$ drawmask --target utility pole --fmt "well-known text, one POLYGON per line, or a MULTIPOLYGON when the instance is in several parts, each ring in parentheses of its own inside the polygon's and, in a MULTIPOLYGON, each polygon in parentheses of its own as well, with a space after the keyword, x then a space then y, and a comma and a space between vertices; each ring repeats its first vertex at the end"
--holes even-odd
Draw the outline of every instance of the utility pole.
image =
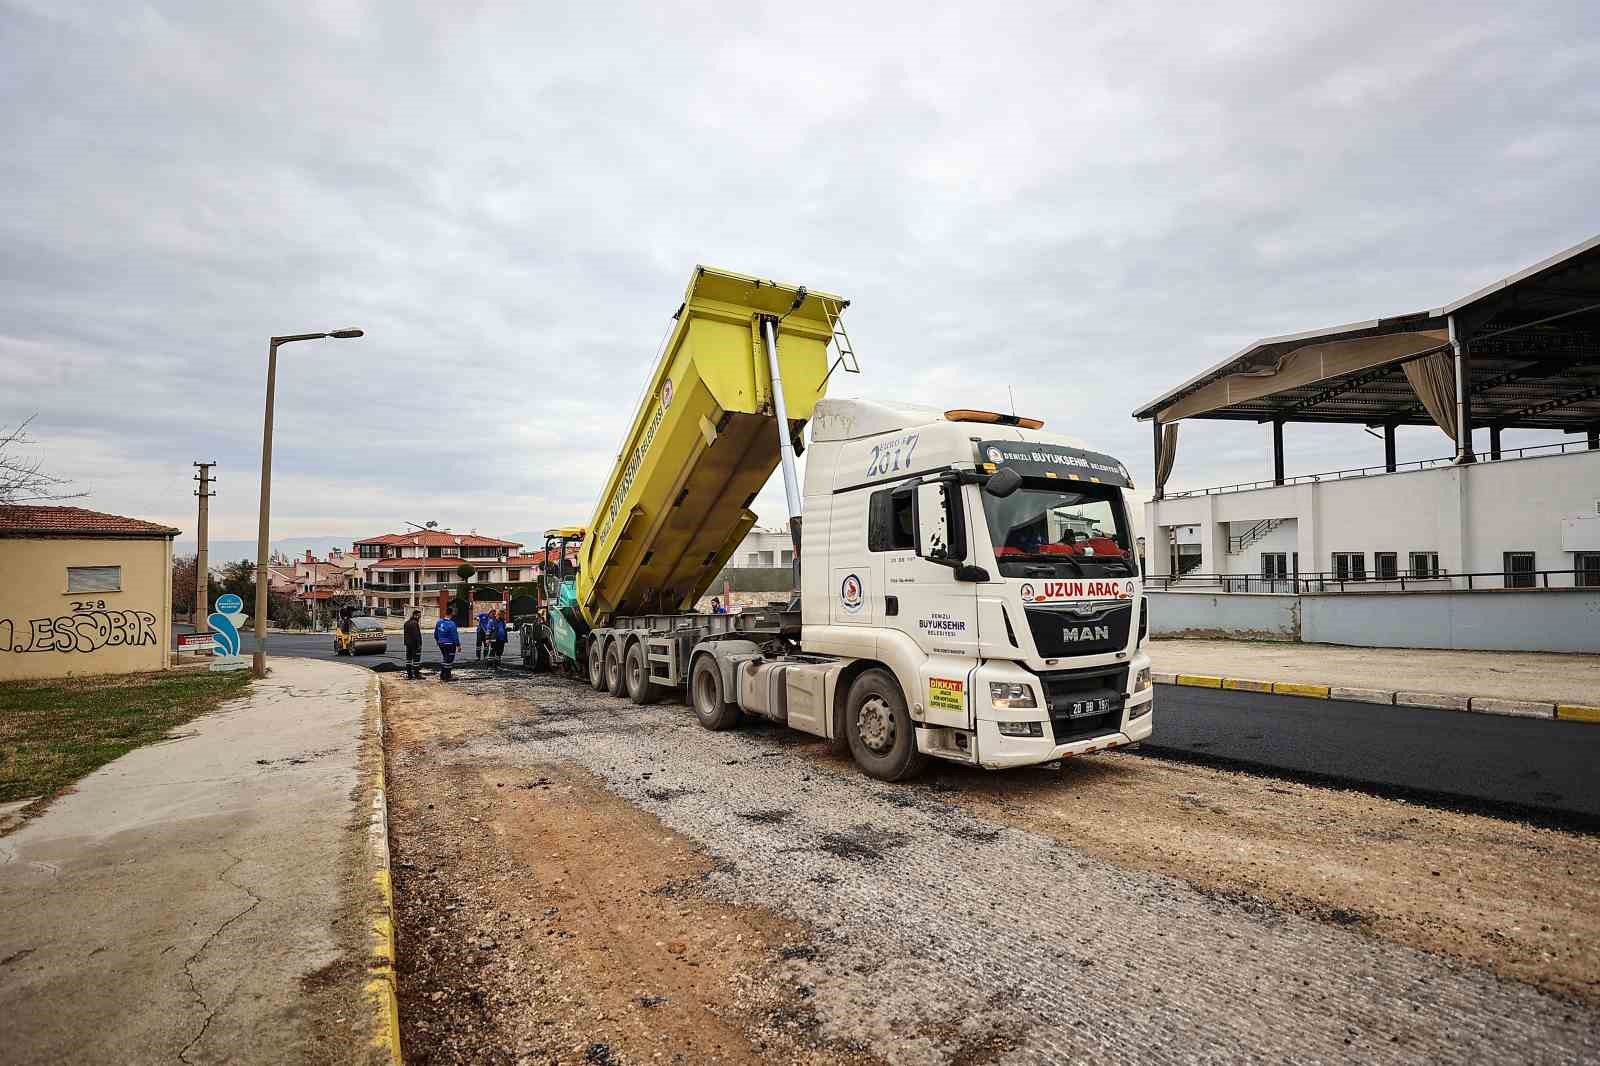
POLYGON ((196 632, 201 632, 201 628, 209 614, 208 513, 208 500, 216 493, 209 490, 213 480, 208 472, 217 464, 213 461, 192 463, 200 472, 193 478, 200 484, 194 495, 198 497, 196 594, 193 621, 196 632))

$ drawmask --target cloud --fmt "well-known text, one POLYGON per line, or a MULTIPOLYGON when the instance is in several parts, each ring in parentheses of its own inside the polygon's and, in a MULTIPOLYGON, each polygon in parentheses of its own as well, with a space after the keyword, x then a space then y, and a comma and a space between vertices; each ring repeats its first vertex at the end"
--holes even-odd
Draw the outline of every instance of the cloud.
MULTIPOLYGON (((0 165, 0 419, 32 413, 53 469, 93 489, 89 505, 191 526, 190 460, 220 462, 213 536, 253 536, 267 337, 358 324, 367 338, 289 345, 280 354, 274 489, 274 535, 366 535, 414 520, 515 531, 587 519, 691 266, 700 261, 843 293, 865 374, 838 387, 851 394, 1019 408, 1148 470, 1149 434, 1127 412, 1257 337, 1436 305, 1594 233, 1592 179, 1600 158, 1600 19, 1592 5, 1401 7, 1373 3, 1146 9, 992 4, 981 10, 629 4, 527 11, 487 4, 418 9, 354 2, 254 9, 194 3, 119 6, 0 3, 0 130, 10 148, 0 165)), ((1203 424, 1187 427, 1174 487, 1256 479, 1271 470, 1265 426, 1203 424)), ((1381 447, 1354 427, 1289 427, 1289 466, 1305 471, 1381 462, 1381 447)), ((1402 458, 1447 451, 1438 433, 1403 434, 1402 458)), ((765 525, 782 524, 782 489, 774 483, 756 501, 765 525)))

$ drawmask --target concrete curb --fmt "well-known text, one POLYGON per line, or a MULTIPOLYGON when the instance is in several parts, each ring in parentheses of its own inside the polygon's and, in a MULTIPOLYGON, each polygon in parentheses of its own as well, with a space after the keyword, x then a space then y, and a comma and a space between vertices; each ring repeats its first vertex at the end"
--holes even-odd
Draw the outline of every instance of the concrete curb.
POLYGON ((1451 710, 1462 712, 1600 724, 1600 707, 1577 704, 1562 704, 1546 701, 1509 700, 1503 698, 1337 686, 1303 682, 1272 681, 1199 674, 1178 674, 1153 672, 1154 683, 1213 689, 1292 695, 1310 698, 1451 710))
POLYGON ((396 970, 395 925, 388 833, 383 705, 378 676, 373 675, 370 681, 372 699, 375 705, 376 736, 367 756, 365 770, 373 781, 371 813, 369 823, 369 857, 372 867, 371 881, 375 890, 370 898, 368 927, 371 935, 371 952, 367 967, 364 993, 374 1013, 371 1046, 387 1057, 391 1066, 403 1066, 400 1036, 396 970))

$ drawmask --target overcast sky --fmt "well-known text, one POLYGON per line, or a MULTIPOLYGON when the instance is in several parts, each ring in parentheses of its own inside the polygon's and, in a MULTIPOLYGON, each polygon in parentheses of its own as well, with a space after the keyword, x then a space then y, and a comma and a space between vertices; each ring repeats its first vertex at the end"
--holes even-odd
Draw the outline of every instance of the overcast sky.
MULTIPOLYGON (((1600 231, 1600 4, 1181 4, 1160 15, 1105 5, 778 4, 441 4, 420 15, 397 4, 119 4, 0 0, 0 421, 31 415, 46 466, 92 493, 83 505, 194 528, 191 460, 219 462, 212 536, 254 535, 267 337, 359 325, 365 339, 294 344, 279 357, 273 536, 366 536, 414 521, 504 533, 587 519, 632 412, 632 401, 696 262, 842 293, 864 373, 833 393, 1005 409, 1012 385, 1017 409, 1122 457, 1149 484, 1149 430, 1128 412, 1258 337, 1436 306, 1600 231)), ((1173 487, 1270 477, 1269 426, 1187 423, 1173 487)), ((1382 445, 1356 427, 1288 428, 1290 473, 1382 462, 1382 445)), ((1442 432, 1401 430, 1403 458, 1449 454, 1442 432)), ((757 506, 768 525, 783 520, 782 488, 771 484, 757 506)))

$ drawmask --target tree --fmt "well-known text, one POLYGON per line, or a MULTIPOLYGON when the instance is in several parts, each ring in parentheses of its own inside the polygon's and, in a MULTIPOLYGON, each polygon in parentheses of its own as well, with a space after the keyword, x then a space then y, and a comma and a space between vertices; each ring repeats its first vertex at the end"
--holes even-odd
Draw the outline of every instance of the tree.
POLYGON ((70 482, 41 471, 42 460, 21 456, 16 450, 37 443, 25 431, 35 416, 31 415, 9 431, 0 431, 0 506, 80 498, 87 496, 86 492, 67 493, 58 490, 70 482))
MULTIPOLYGON (((172 577, 172 608, 175 616, 191 615, 195 609, 197 555, 174 558, 172 577)), ((208 606, 214 603, 223 590, 214 575, 208 575, 208 606)), ((203 627, 204 618, 196 620, 196 624, 203 627)))
POLYGON ((455 597, 463 606, 458 610, 470 612, 470 606, 472 602, 470 580, 477 571, 473 564, 463 561, 455 570, 461 581, 455 597))

